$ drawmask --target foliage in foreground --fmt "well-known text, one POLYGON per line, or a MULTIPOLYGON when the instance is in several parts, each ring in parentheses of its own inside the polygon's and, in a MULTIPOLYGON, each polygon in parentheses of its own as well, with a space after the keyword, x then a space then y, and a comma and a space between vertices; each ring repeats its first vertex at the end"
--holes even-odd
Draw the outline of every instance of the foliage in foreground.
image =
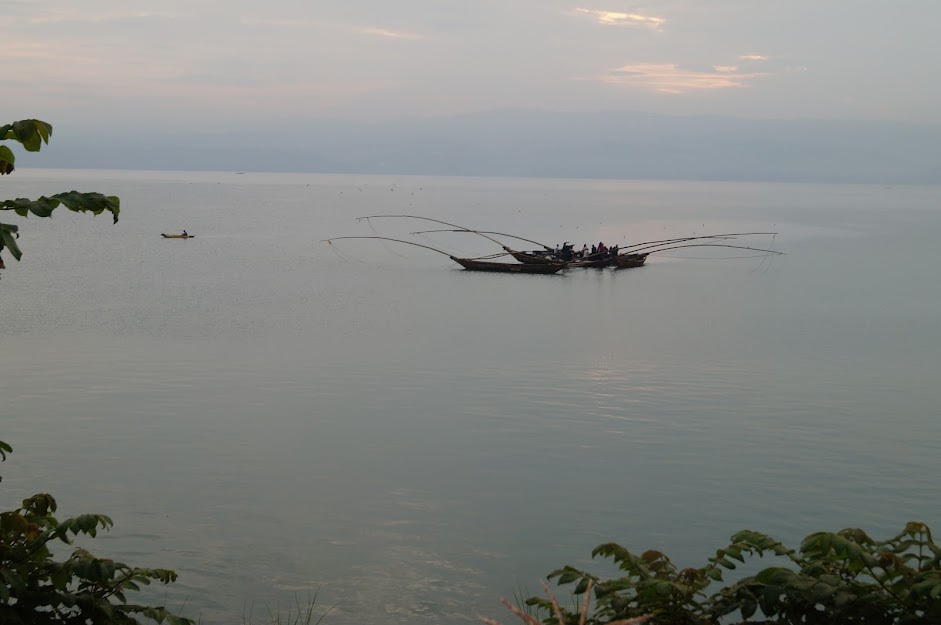
POLYGON ((320 625, 332 608, 328 609, 318 616, 315 613, 315 606, 317 602, 317 592, 311 598, 309 594, 306 604, 302 604, 296 596, 293 606, 289 604, 286 610, 277 605, 273 610, 269 604, 264 604, 266 615, 262 616, 262 620, 257 620, 254 615, 255 609, 254 603, 250 608, 248 614, 243 616, 242 621, 243 625, 320 625))
MULTIPOLYGON (((0 200, 0 211, 13 211, 21 217, 26 217, 30 214, 40 217, 50 217, 52 213, 60 204, 75 212, 90 212, 96 215, 106 211, 111 213, 116 224, 120 210, 120 200, 115 196, 106 196, 100 193, 71 191, 41 197, 35 200, 20 198, 12 200, 0 200)), ((36 119, 27 119, 0 126, 0 141, 11 140, 17 142, 28 151, 34 152, 39 151, 43 143, 47 144, 52 134, 52 125, 36 119)), ((0 252, 7 249, 16 260, 20 260, 22 253, 16 241, 19 236, 18 226, 0 222, 0 252)), ((14 172, 15 155, 8 146, 0 144, 0 176, 14 172)), ((4 268, 3 257, 0 253, 0 270, 4 268)))
MULTIPOLYGON (((176 580, 176 574, 172 570, 138 568, 108 559, 96 557, 83 548, 76 548, 66 560, 55 561, 49 545, 59 540, 69 545, 78 534, 94 537, 100 529, 109 530, 113 522, 106 515, 88 514, 59 521, 54 515, 58 505, 50 494, 38 494, 22 501, 21 507, 0 513, 0 623, 6 625, 61 624, 125 625, 139 623, 135 616, 170 625, 193 625, 191 620, 173 615, 164 608, 127 603, 126 593, 156 581, 167 584, 176 580)), ((0 460, 4 460, 11 447, 0 440, 0 460)))
POLYGON ((638 555, 613 542, 596 547, 592 555, 611 559, 624 575, 606 580, 568 565, 548 575, 560 585, 573 585, 572 592, 585 607, 593 592, 597 605, 590 617, 580 619, 578 614, 560 608, 553 598, 531 597, 525 603, 539 614, 547 614, 544 621, 519 616, 528 623, 609 625, 641 617, 652 625, 715 625, 736 617, 747 621, 760 614, 770 623, 805 624, 927 625, 941 623, 941 548, 933 540, 930 529, 923 523, 910 521, 900 533, 886 540, 876 541, 859 529, 813 533, 805 538, 797 551, 766 535, 746 529, 734 535, 730 545, 717 551, 704 567, 678 569, 663 552, 651 550, 638 555), (711 592, 709 586, 723 583, 723 571, 734 569, 748 557, 775 556, 787 566, 773 566, 711 592))

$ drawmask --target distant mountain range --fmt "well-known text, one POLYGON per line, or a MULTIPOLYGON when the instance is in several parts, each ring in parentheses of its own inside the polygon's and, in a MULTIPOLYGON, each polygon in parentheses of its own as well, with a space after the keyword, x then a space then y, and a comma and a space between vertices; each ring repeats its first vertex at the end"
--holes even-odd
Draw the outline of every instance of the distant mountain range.
POLYGON ((52 145, 27 166, 144 169, 536 177, 930 184, 941 183, 941 126, 843 120, 781 120, 694 116, 682 117, 630 112, 562 113, 527 111, 496 111, 452 117, 413 119, 376 123, 333 121, 291 123, 268 119, 251 128, 211 133, 163 128, 161 133, 144 125, 116 134, 58 127, 52 145))

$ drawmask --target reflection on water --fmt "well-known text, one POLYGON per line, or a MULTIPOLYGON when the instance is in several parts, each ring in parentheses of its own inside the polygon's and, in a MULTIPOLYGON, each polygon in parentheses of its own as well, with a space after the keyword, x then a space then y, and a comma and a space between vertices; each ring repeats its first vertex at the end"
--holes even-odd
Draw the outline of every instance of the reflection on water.
MULTIPOLYGON (((96 550, 135 564, 177 568, 180 584, 153 592, 212 625, 316 593, 330 623, 463 622, 502 612, 496 601, 521 587, 536 590, 539 578, 564 563, 590 567, 590 549, 612 539, 635 549, 661 548, 683 563, 698 564, 736 530, 749 526, 792 542, 811 530, 855 525, 886 535, 911 518, 933 523, 940 511, 931 494, 938 450, 937 397, 940 296, 934 286, 938 189, 902 188, 271 175, 27 172, 10 183, 10 196, 32 196, 78 186, 120 194, 125 208, 119 224, 69 214, 23 224, 24 260, 4 272, 0 394, 4 399, 2 438, 15 446, 0 492, 10 502, 41 488, 57 495, 64 515, 100 510, 114 517, 116 530, 97 540, 96 550), (651 257, 647 267, 620 272, 588 270, 552 277, 473 274, 430 252, 356 242, 330 248, 318 240, 344 234, 407 236, 415 224, 355 222, 354 216, 409 212, 554 242, 646 241, 703 232, 776 230, 775 248, 788 253, 775 259, 701 260, 703 249, 651 257), (185 227, 196 240, 161 241, 158 233, 185 227)), ((430 244, 467 254, 492 253, 488 241, 437 233, 430 244)))

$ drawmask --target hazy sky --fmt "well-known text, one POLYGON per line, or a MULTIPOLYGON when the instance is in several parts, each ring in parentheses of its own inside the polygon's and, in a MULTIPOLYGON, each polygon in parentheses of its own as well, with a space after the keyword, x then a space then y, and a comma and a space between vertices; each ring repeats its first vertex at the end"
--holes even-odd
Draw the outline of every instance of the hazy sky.
POLYGON ((934 0, 669 0, 638 2, 619 0, 182 0, 0 0, 0 50, 4 71, 4 121, 35 116, 60 124, 120 120, 206 125, 324 118, 383 119, 517 108, 569 111, 623 110, 784 118, 809 117, 937 122, 941 104, 941 48, 936 30, 941 22, 941 2, 934 0))

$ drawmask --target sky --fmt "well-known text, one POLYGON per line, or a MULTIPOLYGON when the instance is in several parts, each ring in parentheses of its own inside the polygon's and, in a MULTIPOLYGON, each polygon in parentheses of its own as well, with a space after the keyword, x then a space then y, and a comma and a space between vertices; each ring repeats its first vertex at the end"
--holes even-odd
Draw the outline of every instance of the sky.
POLYGON ((941 2, 934 0, 317 0, 120 0, 1 0, 0 49, 4 70, 4 110, 6 121, 32 116, 57 123, 98 125, 120 123, 206 128, 327 119, 375 121, 514 109, 572 112, 627 111, 781 119, 802 118, 897 121, 936 124, 941 104, 941 45, 935 31, 941 20, 941 2))

